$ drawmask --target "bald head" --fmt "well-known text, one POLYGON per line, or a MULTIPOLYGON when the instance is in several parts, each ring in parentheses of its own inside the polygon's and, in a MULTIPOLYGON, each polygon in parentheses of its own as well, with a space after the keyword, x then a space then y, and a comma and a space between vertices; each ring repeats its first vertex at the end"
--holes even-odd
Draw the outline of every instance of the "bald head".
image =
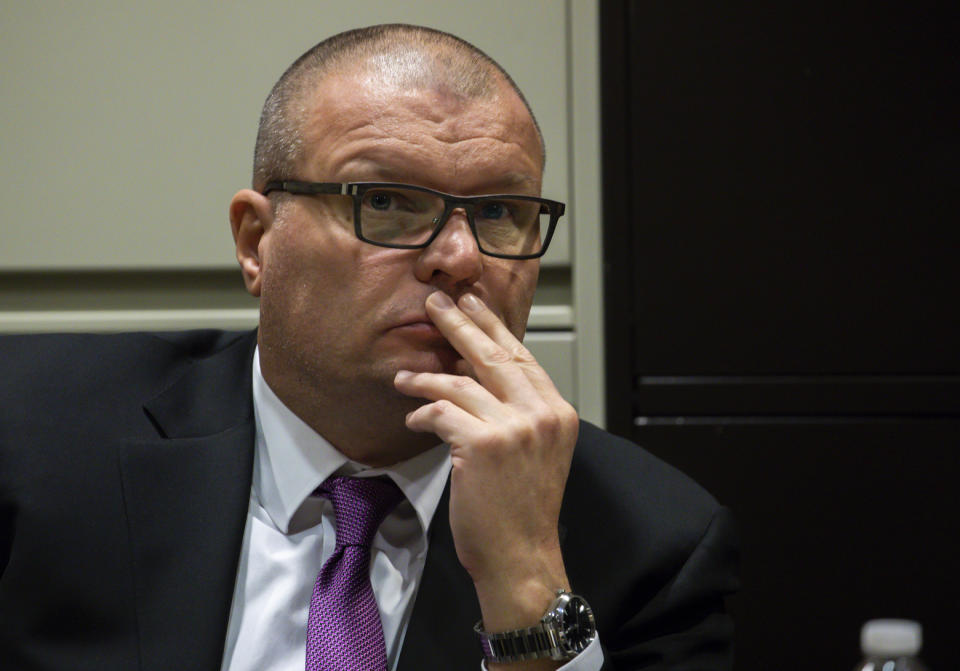
POLYGON ((454 35, 433 29, 401 24, 390 24, 352 30, 331 37, 313 47, 292 64, 276 83, 266 101, 260 120, 254 158, 253 188, 260 191, 269 180, 294 178, 303 153, 304 125, 313 95, 325 77, 348 75, 374 89, 430 90, 465 100, 492 98, 505 87, 519 97, 529 113, 543 148, 542 135, 528 102, 506 71, 482 51, 454 35))

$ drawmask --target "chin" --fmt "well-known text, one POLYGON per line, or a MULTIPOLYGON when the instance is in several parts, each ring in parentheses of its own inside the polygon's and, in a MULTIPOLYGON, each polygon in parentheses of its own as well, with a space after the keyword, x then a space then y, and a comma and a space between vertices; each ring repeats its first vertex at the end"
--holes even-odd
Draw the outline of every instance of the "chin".
POLYGON ((402 369, 414 372, 445 373, 454 375, 458 374, 458 364, 462 359, 458 352, 449 347, 445 349, 415 352, 407 356, 396 357, 392 373, 402 369))

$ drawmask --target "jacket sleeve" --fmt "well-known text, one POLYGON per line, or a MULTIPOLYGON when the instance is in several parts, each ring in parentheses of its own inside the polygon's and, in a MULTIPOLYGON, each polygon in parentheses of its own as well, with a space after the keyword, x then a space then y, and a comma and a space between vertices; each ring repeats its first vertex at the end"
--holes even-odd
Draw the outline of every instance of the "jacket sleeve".
POLYGON ((618 642, 616 649, 605 649, 604 671, 619 671, 639 669, 663 671, 727 671, 732 668, 733 646, 733 622, 726 608, 726 597, 738 589, 737 570, 739 559, 735 532, 731 515, 727 509, 718 507, 699 540, 679 570, 654 597, 625 619, 616 638, 618 642))

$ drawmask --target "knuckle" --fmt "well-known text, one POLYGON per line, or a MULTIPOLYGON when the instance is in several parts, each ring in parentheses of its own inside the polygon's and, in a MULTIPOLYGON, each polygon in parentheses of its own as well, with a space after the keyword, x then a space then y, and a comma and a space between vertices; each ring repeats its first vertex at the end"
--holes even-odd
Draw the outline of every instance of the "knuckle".
POLYGON ((572 405, 565 401, 558 412, 560 420, 564 427, 577 427, 579 424, 579 416, 576 410, 572 405))
POLYGON ((489 453, 495 450, 500 450, 504 444, 500 434, 497 432, 490 432, 476 439, 476 448, 483 452, 489 453))
POLYGON ((518 342, 511 349, 510 355, 514 361, 523 364, 536 364, 537 360, 530 351, 523 344, 518 342))
POLYGON ((536 435, 549 439, 554 437, 559 433, 562 423, 558 414, 552 411, 537 414, 533 424, 536 435))
POLYGON ((484 437, 484 442, 487 448, 493 450, 497 450, 503 453, 512 451, 521 445, 520 432, 523 427, 523 423, 521 419, 516 417, 510 417, 494 425, 491 425, 489 430, 484 437))
POLYGON ((522 448, 531 444, 535 441, 537 434, 536 422, 530 421, 530 418, 520 417, 516 417, 510 421, 505 428, 510 438, 507 442, 511 447, 522 448))
POLYGON ((463 376, 457 376, 453 378, 451 385, 455 391, 462 391, 473 387, 477 385, 476 381, 469 377, 463 376))
POLYGON ((495 365, 505 364, 514 360, 510 352, 499 346, 497 346, 490 349, 485 358, 488 364, 495 365))
POLYGON ((540 412, 536 413, 535 420, 536 429, 539 435, 554 440, 559 440, 565 436, 574 435, 578 432, 579 422, 579 417, 575 409, 568 402, 564 401, 560 404, 547 406, 540 412))

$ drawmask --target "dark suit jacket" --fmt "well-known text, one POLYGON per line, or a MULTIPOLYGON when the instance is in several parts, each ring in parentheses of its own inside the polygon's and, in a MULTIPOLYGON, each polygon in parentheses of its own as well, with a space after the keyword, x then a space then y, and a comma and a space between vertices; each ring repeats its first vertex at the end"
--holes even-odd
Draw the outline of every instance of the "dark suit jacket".
MULTIPOLYGON (((0 345, 0 669, 25 669, 182 671, 219 670, 250 492, 254 433, 250 376, 255 335, 208 331, 173 334, 4 337, 0 345)), ((727 512, 689 479, 632 444, 583 423, 565 496, 560 528, 570 583, 593 605, 610 668, 723 669, 730 654, 731 624, 724 612, 723 597, 735 588, 735 554, 727 512)), ((479 652, 471 629, 479 616, 471 581, 455 559, 444 496, 431 529, 428 559, 400 659, 400 669, 479 669, 479 652)))

